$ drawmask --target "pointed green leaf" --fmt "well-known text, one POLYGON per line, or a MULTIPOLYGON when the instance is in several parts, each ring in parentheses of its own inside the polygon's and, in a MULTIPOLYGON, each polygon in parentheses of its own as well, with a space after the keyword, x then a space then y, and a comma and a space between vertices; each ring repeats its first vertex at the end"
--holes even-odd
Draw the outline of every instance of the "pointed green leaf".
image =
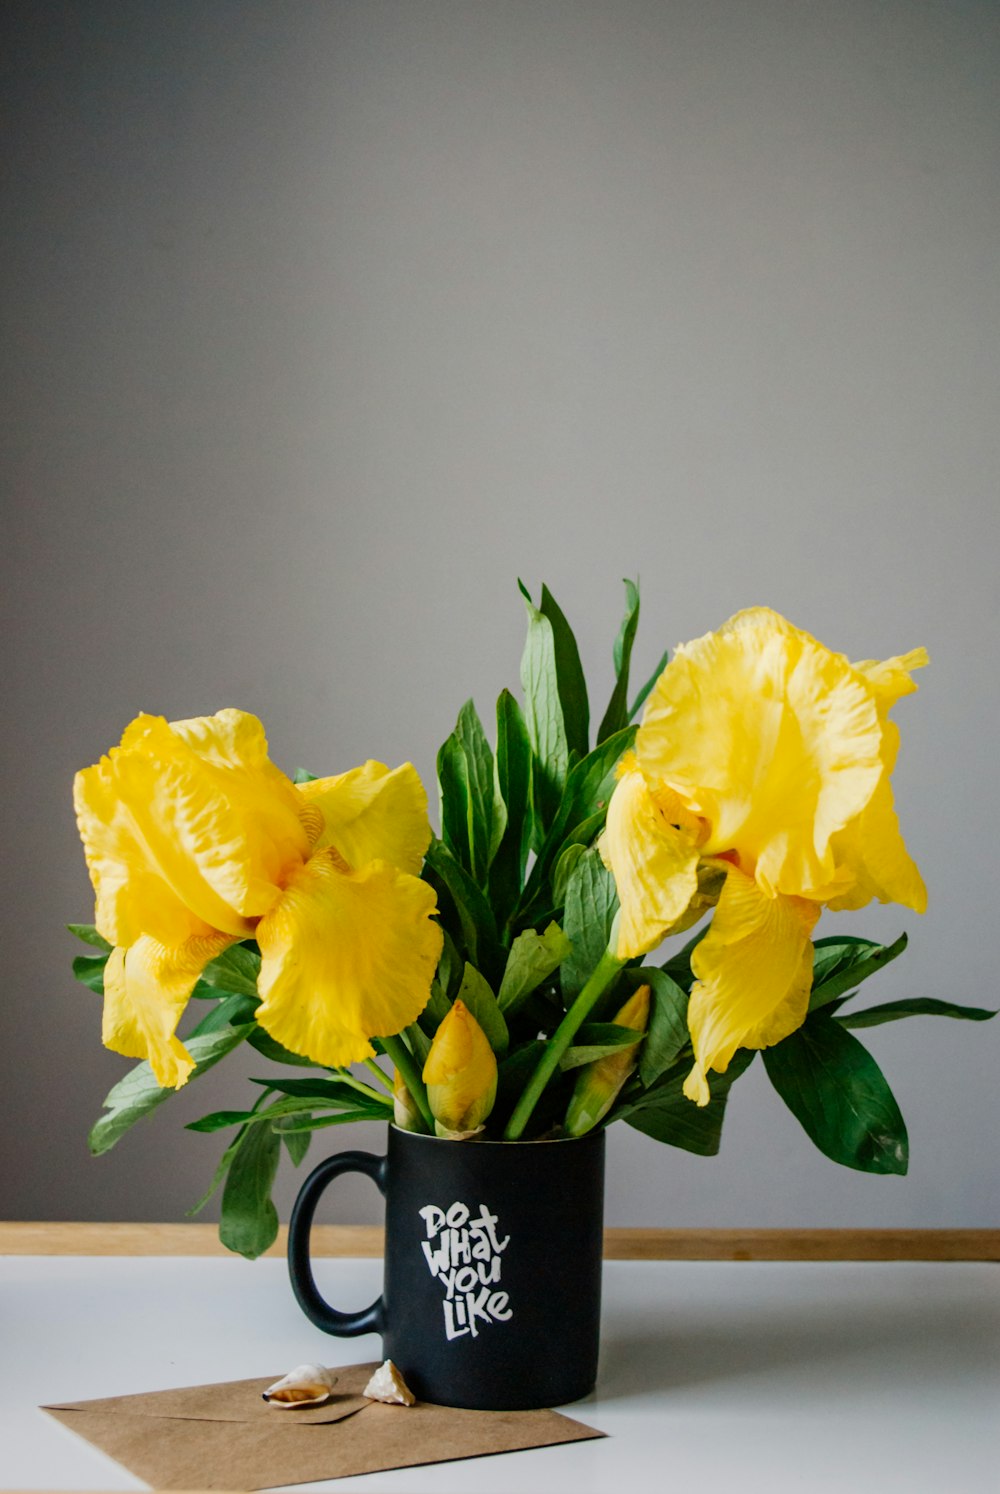
POLYGON ((287 1130, 288 1121, 277 1121, 275 1127, 288 1153, 294 1167, 298 1168, 304 1160, 309 1150, 311 1143, 311 1132, 306 1130, 298 1131, 291 1131, 287 1130))
POLYGON ((567 776, 569 749, 558 685, 555 641, 551 621, 533 603, 523 584, 519 582, 528 615, 528 630, 520 671, 524 700, 524 713, 533 755, 532 780, 532 801, 535 833, 537 838, 547 829, 555 815, 567 776))
POLYGON ((563 997, 568 1003, 578 995, 606 951, 614 918, 619 906, 614 881, 595 846, 581 857, 567 888, 563 930, 573 946, 560 968, 563 997))
POLYGON ((218 991, 258 998, 257 982, 261 961, 259 953, 240 944, 231 946, 209 963, 202 972, 201 980, 218 991))
POLYGON ((74 977, 92 991, 98 994, 103 994, 104 988, 104 973, 108 958, 107 953, 95 956, 75 956, 72 962, 72 970, 74 977))
POLYGON ((507 1051, 509 1044, 509 1034, 506 1021, 491 987, 479 971, 467 962, 458 996, 481 1027, 496 1055, 501 1058, 507 1051))
POLYGON ((111 952, 112 945, 100 935, 94 925, 70 923, 66 925, 67 930, 76 937, 91 946, 97 948, 106 954, 111 952))
POLYGON ((498 997, 499 1008, 508 1018, 517 1012, 531 993, 554 972, 571 951, 571 943, 557 923, 552 922, 542 934, 534 930, 527 930, 516 938, 511 946, 498 997))
POLYGON ((490 900, 497 914, 498 923, 503 924, 516 904, 523 884, 528 851, 531 840, 531 788, 532 752, 526 724, 518 703, 508 690, 503 690, 497 702, 497 740, 495 762, 495 793, 505 806, 506 824, 490 868, 490 900))
MULTIPOLYGON (((821 945, 820 965, 830 971, 819 984, 814 981, 809 1003, 810 1012, 827 1005, 898 957, 907 947, 907 936, 904 932, 891 946, 877 946, 871 951, 867 942, 855 944, 844 941, 844 950, 838 949, 836 955, 828 961, 827 954, 832 956, 835 946, 821 945), (853 949, 856 955, 849 953, 853 949)), ((816 961, 814 954, 814 970, 816 961)))
POLYGON ((494 916, 487 899, 443 843, 435 837, 426 853, 424 877, 439 892, 439 910, 444 924, 452 914, 452 921, 447 929, 456 943, 473 963, 491 968, 498 958, 497 933, 494 916), (442 906, 442 894, 446 894, 446 902, 442 906))
POLYGON ((318 1065, 311 1059, 288 1050, 263 1029, 254 1024, 248 1038, 249 1045, 269 1060, 289 1066, 302 1067, 315 1069, 318 1065))
POLYGON ((216 992, 216 1003, 198 1023, 184 1040, 188 1046, 191 1038, 223 1030, 228 1027, 239 1026, 252 1023, 259 1002, 256 997, 238 996, 229 996, 219 1000, 216 992))
POLYGON ((219 1232, 223 1245, 249 1259, 255 1259, 272 1245, 278 1234, 278 1216, 270 1196, 280 1156, 280 1137, 269 1126, 261 1124, 251 1128, 232 1159, 223 1193, 219 1232))
POLYGON ((317 781, 317 775, 313 774, 305 768, 299 767, 293 772, 292 781, 295 784, 300 784, 317 781))
POLYGON ((568 750, 582 758, 587 755, 589 744, 589 708, 586 683, 576 640, 570 625, 547 587, 543 583, 540 610, 550 623, 552 630, 558 693, 561 706, 568 750))
POLYGON ((555 862, 551 876, 553 904, 557 907, 564 906, 569 881, 587 847, 584 842, 576 841, 565 846, 555 862))
POLYGON ((629 720, 628 703, 627 699, 631 656, 639 618, 640 605, 638 586, 625 578, 626 598, 626 611, 614 645, 614 662, 616 681, 610 701, 597 733, 598 744, 627 726, 629 720))
POLYGON ((624 1027, 614 1023, 591 1023, 580 1027, 573 1045, 566 1049, 559 1061, 560 1070, 565 1071, 597 1061, 614 1053, 624 1047, 633 1047, 643 1041, 645 1034, 641 1031, 624 1027))
POLYGON ((906 1129, 896 1101, 872 1055, 833 1018, 821 1011, 810 1017, 802 1027, 774 1046, 764 1050, 764 1064, 772 1084, 817 1147, 833 1161, 860 1171, 882 1174, 904 1174, 908 1168, 908 1145, 906 1129))
POLYGON ((628 720, 633 722, 639 713, 667 665, 669 661, 669 651, 665 651, 652 673, 638 693, 628 712, 628 720))
POLYGON ((675 1063, 690 1041, 687 1022, 688 993, 662 969, 643 968, 629 973, 629 983, 635 986, 648 983, 651 989, 651 1001, 648 1034, 640 1058, 639 1073, 643 1085, 649 1087, 669 1068, 675 1063))
POLYGON ((732 1085, 750 1065, 756 1054, 749 1050, 738 1050, 724 1074, 711 1073, 709 1080, 711 1096, 708 1106, 700 1107, 683 1095, 683 1084, 690 1064, 683 1062, 667 1072, 651 1089, 613 1108, 605 1123, 624 1118, 628 1124, 657 1140, 703 1156, 718 1154, 728 1097, 732 1085))
MULTIPOLYGON (((131 1126, 174 1094, 176 1090, 159 1087, 148 1062, 144 1061, 131 1070, 112 1088, 103 1103, 107 1114, 101 1116, 91 1130, 88 1143, 91 1153, 96 1156, 107 1152, 131 1126)), ((199 1077, 247 1038, 254 1029, 253 1023, 237 1027, 227 1027, 221 1031, 188 1039, 186 1045, 196 1064, 188 1083, 199 1077)))
POLYGON ((959 1005, 931 998, 909 998, 883 1004, 836 1018, 841 1026, 851 1029, 864 1028, 913 1016, 937 1016, 978 1022, 988 1020, 998 1014, 993 1010, 959 1005))
POLYGON ((501 839, 506 822, 506 807, 495 791, 493 755, 471 699, 460 710, 455 730, 440 749, 437 762, 441 804, 442 838, 450 851, 479 887, 484 888, 491 859, 501 839))

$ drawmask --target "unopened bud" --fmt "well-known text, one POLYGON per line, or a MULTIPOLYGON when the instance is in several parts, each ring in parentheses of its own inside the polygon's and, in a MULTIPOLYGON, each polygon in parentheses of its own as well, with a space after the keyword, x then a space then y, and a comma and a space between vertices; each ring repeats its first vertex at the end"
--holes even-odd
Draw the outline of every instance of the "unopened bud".
POLYGON ((497 1065, 495 1056, 482 1028, 461 1000, 456 1000, 437 1030, 423 1070, 423 1078, 438 1134, 471 1133, 480 1130, 495 1104, 497 1085, 497 1065))
POLYGON ((399 1129, 416 1132, 421 1132, 426 1130, 418 1109, 400 1071, 396 1068, 393 1081, 393 1095, 394 1123, 399 1129))
MULTIPOLYGON (((636 1067, 641 1040, 621 1047, 581 1068, 567 1110, 564 1129, 569 1136, 583 1136, 602 1120, 614 1103, 621 1089, 636 1067)), ((650 986, 642 985, 629 999, 612 1020, 616 1025, 645 1033, 648 1024, 650 1004, 650 986)))

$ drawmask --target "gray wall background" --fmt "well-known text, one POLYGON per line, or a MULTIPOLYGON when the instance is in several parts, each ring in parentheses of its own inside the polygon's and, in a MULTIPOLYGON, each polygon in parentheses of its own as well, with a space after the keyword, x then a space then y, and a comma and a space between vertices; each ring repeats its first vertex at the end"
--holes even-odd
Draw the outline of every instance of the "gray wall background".
MULTIPOLYGON (((931 890, 928 916, 878 908, 838 922, 862 934, 912 933, 912 952, 878 979, 879 998, 921 993, 995 1005, 997 496, 998 8, 966 0, 742 0, 260 3, 52 2, 6 6, 4 175, 5 675, 2 1213, 23 1218, 178 1219, 208 1181, 219 1147, 180 1122, 245 1097, 239 1065, 180 1097, 100 1162, 87 1157, 85 1132, 126 1063, 99 1047, 99 1000, 71 982, 65 921, 92 916, 69 800, 72 771, 97 759, 139 709, 182 717, 236 704, 263 716, 278 763, 335 772, 369 757, 414 761, 431 784, 435 750, 470 693, 485 711, 517 674, 524 622, 514 577, 548 582, 577 626, 591 676, 604 694, 625 574, 643 579, 639 665, 760 600, 857 658, 928 645, 934 665, 899 711, 905 743, 896 783, 905 832, 931 890)), ((906 1180, 854 1176, 818 1156, 756 1068, 736 1087, 721 1157, 695 1160, 618 1126, 612 1134, 608 1211, 613 1224, 718 1225, 997 1225, 998 1030, 917 1020, 866 1034, 910 1122, 913 1164, 906 1180)), ((377 1218, 377 1203, 359 1183, 330 1218, 377 1218)))

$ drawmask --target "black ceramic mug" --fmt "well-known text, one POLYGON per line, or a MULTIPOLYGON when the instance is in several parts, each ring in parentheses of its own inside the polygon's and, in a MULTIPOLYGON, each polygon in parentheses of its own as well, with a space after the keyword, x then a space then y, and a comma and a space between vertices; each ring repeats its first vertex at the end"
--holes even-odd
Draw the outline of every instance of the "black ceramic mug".
POLYGON ((599 1333, 604 1175, 604 1133, 600 1130, 575 1139, 525 1142, 450 1141, 389 1128, 387 1156, 348 1151, 323 1161, 303 1184, 290 1220, 288 1252, 292 1286, 301 1308, 315 1325, 338 1337, 380 1332, 385 1356, 393 1360, 418 1398, 440 1404, 481 1409, 524 1409, 564 1404, 587 1394, 596 1380, 599 1333), (337 1311, 318 1293, 309 1253, 310 1230, 319 1198, 335 1177, 353 1170, 370 1176, 386 1197, 384 1293, 372 1306, 355 1313, 337 1311))

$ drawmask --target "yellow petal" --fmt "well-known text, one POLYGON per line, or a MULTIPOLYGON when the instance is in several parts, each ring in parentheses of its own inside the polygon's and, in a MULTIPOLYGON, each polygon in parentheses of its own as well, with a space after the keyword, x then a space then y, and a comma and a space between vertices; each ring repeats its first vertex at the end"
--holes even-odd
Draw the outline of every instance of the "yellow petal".
POLYGON ((689 1000, 688 1019, 696 1061, 683 1092, 700 1105, 708 1103, 707 1071, 724 1072, 738 1047, 763 1048, 779 1041, 800 1026, 807 1012, 812 970, 811 931, 820 912, 817 906, 807 901, 780 895, 769 897, 747 876, 734 867, 730 871, 707 936, 693 951, 691 964, 697 979, 689 1000))
POLYGON ((299 801, 290 782, 266 759, 266 743, 259 721, 240 712, 226 711, 215 717, 169 725, 161 718, 141 716, 126 729, 121 748, 110 755, 115 791, 145 847, 149 864, 191 911, 207 925, 239 938, 253 932, 253 920, 274 904, 290 872, 308 856, 308 841, 298 816, 299 801))
POLYGON ((912 671, 926 666, 930 663, 927 650, 921 647, 900 656, 896 656, 884 661, 868 660, 857 663, 852 667, 865 676, 875 693, 880 712, 884 714, 901 697, 915 692, 918 687, 911 677, 912 671))
POLYGON ((625 760, 609 804, 606 827, 600 843, 601 855, 614 878, 621 907, 617 953, 619 958, 628 959, 654 948, 672 926, 682 918, 698 888, 698 850, 690 820, 680 829, 675 821, 686 814, 679 804, 664 810, 662 794, 658 803, 630 754, 625 760))
POLYGON ((295 786, 304 803, 320 811, 324 821, 313 846, 316 851, 333 845, 351 868, 359 869, 374 860, 384 860, 402 871, 418 875, 431 837, 426 792, 414 767, 409 762, 393 770, 372 760, 346 773, 295 786))
POLYGON ((100 933, 113 945, 130 946, 145 932, 168 947, 183 944, 189 937, 211 933, 211 926, 194 915, 160 873, 116 787, 113 763, 107 756, 96 765, 78 773, 74 781, 74 798, 77 820, 96 901, 95 922, 100 933))
POLYGON ((187 1081, 195 1062, 174 1033, 193 986, 205 965, 233 942, 229 937, 217 935, 205 938, 194 938, 178 948, 168 948, 145 935, 128 948, 114 948, 105 967, 105 996, 102 1037, 107 1047, 123 1056, 148 1060, 158 1083, 165 1088, 178 1088, 187 1081))
POLYGON ((769 609, 754 608, 736 615, 721 629, 678 649, 653 690, 636 742, 637 759, 649 780, 665 782, 712 827, 703 849, 708 854, 734 851, 766 891, 817 897, 837 884, 836 866, 829 848, 830 837, 859 814, 872 796, 881 774, 879 718, 873 688, 845 657, 834 653, 769 609))
POLYGON ((256 928, 263 961, 257 985, 263 1000, 255 1015, 259 1024, 284 1046, 325 1066, 345 1065, 373 1055, 370 1037, 394 1035, 415 1020, 426 1003, 442 945, 442 931, 432 919, 437 907, 434 892, 424 881, 376 861, 354 876, 338 870, 336 853, 330 849, 316 853, 293 875, 282 898, 256 928))

